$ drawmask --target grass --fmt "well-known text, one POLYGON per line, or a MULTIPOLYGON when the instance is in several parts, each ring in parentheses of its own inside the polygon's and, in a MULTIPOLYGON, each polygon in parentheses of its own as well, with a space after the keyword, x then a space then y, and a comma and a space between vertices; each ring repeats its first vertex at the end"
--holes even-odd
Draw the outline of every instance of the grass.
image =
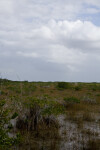
MULTIPOLYGON (((88 130, 89 131, 84 130, 84 126, 85 122, 94 123, 96 123, 96 117, 95 119, 96 114, 100 114, 100 83, 82 83, 50 82, 36 82, 20 81, 22 82, 16 81, 10 81, 6 79, 0 79, 0 83, 2 83, 2 86, 0 90, 0 101, 4 100, 5 101, 5 105, 4 109, 10 109, 11 111, 7 118, 9 117, 14 120, 16 118, 21 120, 22 122, 19 122, 19 126, 22 123, 22 127, 16 131, 16 135, 18 131, 19 132, 26 143, 28 142, 27 135, 28 137, 29 134, 31 139, 30 131, 32 131, 33 137, 33 142, 36 138, 39 139, 59 139, 61 138, 59 134, 59 124, 56 120, 57 116, 62 115, 62 114, 66 116, 66 121, 70 121, 76 123, 79 131, 84 131, 84 134, 88 136, 90 131, 88 130), (32 126, 35 121, 37 122, 35 127, 34 125, 33 130, 31 130, 32 126), (31 129, 30 130, 26 130, 27 127, 31 129), (23 131, 22 133, 20 129, 24 130, 23 131), (52 116, 54 117, 52 121, 52 116)), ((91 142, 89 143, 88 144, 88 149, 91 145, 91 142)), ((14 128, 10 125, 9 126, 9 130, 10 129, 14 128)), ((67 134, 66 130, 64 130, 63 134, 67 134)), ((98 132, 97 134, 94 136, 97 136, 98 132)))

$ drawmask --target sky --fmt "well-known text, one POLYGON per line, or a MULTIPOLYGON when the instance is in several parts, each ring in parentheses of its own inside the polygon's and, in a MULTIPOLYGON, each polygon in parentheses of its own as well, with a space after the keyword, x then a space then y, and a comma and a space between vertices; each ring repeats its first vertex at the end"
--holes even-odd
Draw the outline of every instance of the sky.
POLYGON ((17 80, 40 81, 56 81, 79 82, 100 82, 100 0, 0 0, 0 78, 6 78, 12 80, 17 80))

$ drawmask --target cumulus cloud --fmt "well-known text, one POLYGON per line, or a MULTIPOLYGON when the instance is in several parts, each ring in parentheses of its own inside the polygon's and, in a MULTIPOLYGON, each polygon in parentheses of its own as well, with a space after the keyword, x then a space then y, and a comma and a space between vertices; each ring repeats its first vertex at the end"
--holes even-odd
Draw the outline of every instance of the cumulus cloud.
MULTIPOLYGON (((94 72, 98 72, 98 63, 100 63, 100 27, 93 23, 87 19, 83 21, 83 18, 78 18, 78 14, 80 13, 80 15, 88 13, 88 14, 95 14, 99 13, 100 4, 98 0, 92 0, 87 2, 86 0, 72 0, 68 1, 54 0, 40 0, 36 1, 32 0, 19 0, 15 1, 11 0, 4 0, 0 2, 0 73, 7 72, 7 77, 13 79, 17 79, 17 73, 22 79, 35 80, 59 80, 78 81, 78 79, 81 81, 89 81, 89 77, 86 74, 94 72)), ((94 81, 95 77, 93 75, 90 79, 90 81, 94 81)), ((99 75, 95 78, 99 81, 99 75)))

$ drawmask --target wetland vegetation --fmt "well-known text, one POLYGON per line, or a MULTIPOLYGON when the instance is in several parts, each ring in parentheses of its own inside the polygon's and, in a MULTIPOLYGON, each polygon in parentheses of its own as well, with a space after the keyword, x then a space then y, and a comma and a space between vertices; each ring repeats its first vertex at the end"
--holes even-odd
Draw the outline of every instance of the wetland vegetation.
POLYGON ((40 82, 16 81, 12 81, 5 79, 0 79, 0 150, 43 150, 67 150, 65 149, 72 150, 99 150, 100 146, 100 83, 79 83, 57 82, 40 82))

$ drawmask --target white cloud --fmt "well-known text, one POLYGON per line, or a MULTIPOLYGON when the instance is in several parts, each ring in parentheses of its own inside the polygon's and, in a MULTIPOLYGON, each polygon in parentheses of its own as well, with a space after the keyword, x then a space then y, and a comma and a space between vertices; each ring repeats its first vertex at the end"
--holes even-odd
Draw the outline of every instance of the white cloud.
MULTIPOLYGON (((62 71, 57 79, 59 80, 63 77, 65 81, 67 76, 68 80, 73 72, 73 80, 75 73, 80 73, 81 67, 86 68, 86 62, 88 67, 93 63, 94 59, 98 59, 95 63, 100 63, 99 54, 100 56, 100 27, 95 25, 90 21, 83 21, 82 22, 83 18, 78 19, 78 15, 86 14, 86 13, 90 14, 94 14, 99 13, 100 5, 98 0, 92 0, 87 2, 87 0, 72 0, 68 1, 54 0, 37 0, 39 1, 31 0, 4 0, 0 2, 0 60, 0 64, 1 72, 4 70, 11 70, 25 73, 26 70, 25 67, 31 68, 29 69, 32 70, 32 66, 35 73, 35 77, 37 80, 37 73, 42 74, 41 79, 43 79, 44 74, 50 75, 50 70, 54 72, 55 80, 57 74, 62 71)), ((28 79, 32 78, 28 73, 27 75, 28 79)), ((46 78, 52 80, 53 80, 53 73, 52 75, 52 79, 50 79, 50 76, 46 78)), ((96 69, 98 71, 98 64, 96 69)))
MULTIPOLYGON (((30 57, 39 55, 41 57, 45 57, 45 59, 49 60, 50 62, 50 60, 61 63, 68 62, 69 59, 70 61, 70 63, 76 63, 74 62, 78 60, 78 56, 80 58, 80 54, 82 56, 83 54, 83 57, 85 53, 89 53, 98 51, 100 48, 100 28, 98 27, 97 27, 90 22, 83 22, 79 20, 77 21, 61 21, 55 22, 57 21, 53 20, 50 22, 49 20, 49 23, 40 27, 41 28, 34 28, 34 29, 31 27, 30 31, 21 31, 17 33, 16 31, 14 32, 13 30, 13 35, 11 32, 7 32, 7 34, 4 34, 4 37, 5 41, 1 41, 1 43, 8 47, 10 46, 17 47, 18 50, 15 50, 16 52, 20 50, 21 52, 20 53, 21 55, 30 57), (6 37, 8 36, 9 38, 6 37), (12 37, 15 36, 14 38, 12 37), (16 41, 17 39, 17 43, 16 41), (67 60, 66 58, 67 56, 67 60), (57 59, 58 57, 58 61, 57 59)), ((80 59, 80 62, 81 62, 82 59, 80 59)))
POLYGON ((18 51, 17 54, 20 56, 24 57, 37 58, 38 56, 38 54, 33 52, 30 53, 26 52, 22 52, 18 51))

